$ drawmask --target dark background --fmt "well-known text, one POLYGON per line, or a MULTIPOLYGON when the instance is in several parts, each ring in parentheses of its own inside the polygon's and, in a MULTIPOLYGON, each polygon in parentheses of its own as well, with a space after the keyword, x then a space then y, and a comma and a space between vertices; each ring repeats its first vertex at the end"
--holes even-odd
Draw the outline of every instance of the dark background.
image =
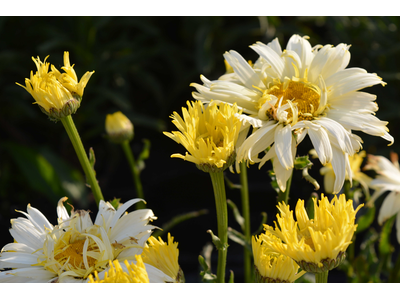
MULTIPOLYGON (((194 164, 169 157, 174 153, 185 153, 184 148, 161 133, 175 129, 169 118, 173 111, 180 112, 187 100, 192 100, 190 82, 200 83, 200 73, 211 79, 216 79, 225 72, 222 53, 234 49, 246 59, 255 61, 258 55, 247 46, 259 41, 267 43, 278 36, 283 50, 292 34, 309 35, 311 45, 344 43, 352 45, 350 67, 361 67, 372 73, 376 73, 388 83, 387 87, 377 86, 364 90, 378 96, 377 101, 380 108, 376 117, 389 122, 390 133, 397 139, 399 135, 400 102, 399 95, 400 19, 396 17, 0 17, 0 218, 1 246, 13 241, 8 231, 10 219, 22 216, 14 210, 25 211, 28 203, 42 211, 52 223, 56 223, 56 204, 61 197, 67 196, 76 209, 91 209, 94 219, 97 209, 89 189, 84 186, 84 174, 61 122, 53 123, 41 112, 31 96, 14 82, 23 83, 35 66, 31 57, 40 57, 42 61, 49 54, 48 61, 59 69, 63 64, 63 51, 69 51, 71 61, 79 78, 87 71, 95 71, 86 88, 81 106, 73 117, 86 149, 93 147, 95 152, 97 177, 106 200, 118 197, 123 202, 136 197, 130 171, 121 148, 103 138, 105 115, 119 110, 129 117, 135 127, 135 137, 131 144, 135 157, 139 155, 144 145, 142 139, 148 139, 151 143, 150 156, 141 175, 147 204, 159 218, 154 225, 161 226, 179 214, 206 209, 209 213, 179 224, 170 231, 179 243, 180 256, 179 260, 188 282, 199 282, 199 265, 197 259, 204 245, 211 240, 207 229, 217 232, 216 217, 212 188, 209 175, 198 170, 194 164)), ((248 170, 251 212, 252 232, 260 226, 262 210, 268 213, 268 224, 272 225, 276 212, 276 194, 271 186, 268 171, 271 165, 267 163, 260 171, 256 164, 248 170)), ((387 141, 356 132, 364 141, 364 148, 368 153, 388 156, 390 151, 399 152, 399 142, 387 148, 387 141)), ((242 263, 242 246, 230 241, 227 269, 235 272, 235 282, 243 282, 242 263)), ((295 171, 290 196, 292 206, 298 198, 309 199, 314 187, 301 178, 301 171, 295 171)), ((227 189, 227 197, 240 206, 240 191, 227 189)), ((308 137, 298 149, 298 155, 305 155, 311 147, 308 137)), ((319 172, 320 164, 316 161, 310 173, 323 185, 319 172)), ((329 281, 346 282, 346 276, 337 271, 329 281)), ((226 173, 233 183, 239 183, 239 175, 226 173)), ((230 213, 229 226, 240 230, 230 213)), ((214 251, 212 268, 216 271, 216 251, 214 251)))

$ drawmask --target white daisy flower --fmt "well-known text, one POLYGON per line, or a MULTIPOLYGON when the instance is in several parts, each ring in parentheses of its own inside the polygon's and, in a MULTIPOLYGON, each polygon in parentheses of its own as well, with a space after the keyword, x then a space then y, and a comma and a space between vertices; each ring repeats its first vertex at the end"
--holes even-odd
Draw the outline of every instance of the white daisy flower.
MULTIPOLYGON (((135 255, 140 255, 155 226, 148 224, 156 218, 151 209, 141 209, 126 214, 126 210, 142 199, 133 199, 123 205, 116 211, 109 202, 100 201, 99 210, 94 225, 87 210, 72 211, 70 216, 62 203, 68 199, 64 197, 57 204, 58 225, 53 226, 40 211, 32 207, 28 203, 27 212, 20 212, 28 218, 12 219, 10 232, 15 241, 3 247, 0 257, 0 270, 9 268, 13 270, 3 270, 0 274, 0 282, 86 282, 89 275, 97 271, 100 279, 109 268, 109 261, 120 260, 135 261, 135 255)), ((149 272, 150 282, 159 282, 172 281, 173 279, 161 272, 149 272), (157 275, 152 277, 153 273, 157 275)))
POLYGON ((385 192, 389 191, 381 206, 378 217, 378 223, 381 225, 388 219, 397 214, 396 219, 397 240, 400 244, 400 171, 397 154, 391 152, 391 158, 392 162, 383 156, 378 156, 368 155, 368 160, 367 165, 363 168, 366 170, 371 169, 376 171, 378 175, 369 183, 369 187, 375 190, 368 203, 369 207, 385 192))
POLYGON ((331 45, 318 45, 312 48, 306 37, 292 35, 284 52, 276 38, 267 45, 258 42, 250 47, 261 56, 252 66, 235 50, 224 53, 224 57, 234 72, 222 76, 219 80, 211 81, 201 75, 203 85, 192 83, 198 92, 193 92, 193 97, 206 103, 212 100, 219 102, 236 103, 247 115, 242 114, 240 118, 253 126, 254 130, 237 151, 237 161, 259 162, 259 168, 268 160, 273 159, 273 165, 279 187, 284 192, 286 188, 286 182, 292 173, 297 146, 308 134, 322 164, 331 163, 336 176, 333 193, 338 193, 343 185, 346 173, 351 174, 348 157, 360 150, 362 141, 360 137, 352 133, 352 130, 359 130, 371 135, 379 136, 393 143, 394 139, 388 132, 387 123, 378 119, 373 113, 379 109, 374 101, 376 96, 358 90, 378 84, 386 85, 381 78, 360 68, 346 68, 350 59, 349 45, 340 44, 335 47, 331 45), (259 158, 259 154, 269 148, 268 152, 259 158))

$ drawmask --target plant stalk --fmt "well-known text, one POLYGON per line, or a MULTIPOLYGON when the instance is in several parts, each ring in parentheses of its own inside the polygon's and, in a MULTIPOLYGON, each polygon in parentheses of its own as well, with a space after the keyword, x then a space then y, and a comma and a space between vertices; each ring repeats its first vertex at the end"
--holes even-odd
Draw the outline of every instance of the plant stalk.
MULTIPOLYGON (((240 166, 240 176, 241 190, 242 208, 242 212, 244 220, 244 226, 243 231, 246 241, 246 242, 250 243, 251 236, 250 219, 250 211, 249 194, 247 174, 247 167, 245 163, 241 161, 240 166)), ((244 273, 245 283, 249 283, 253 281, 251 279, 252 275, 251 252, 244 246, 244 273)))
POLYGON ((69 137, 77 155, 86 176, 86 179, 91 189, 97 205, 99 205, 100 200, 105 200, 95 175, 95 172, 90 163, 81 140, 78 132, 74 123, 71 115, 70 115, 60 119, 69 137))
POLYGON ((216 206, 217 217, 218 227, 218 236, 222 245, 218 251, 217 281, 219 283, 225 283, 225 274, 227 254, 228 243, 228 215, 226 197, 224 179, 223 172, 209 172, 211 179, 213 187, 216 206))
MULTIPOLYGON (((128 140, 127 140, 121 143, 122 148, 129 163, 129 164, 133 178, 134 184, 136 189, 137 197, 143 199, 144 199, 144 194, 142 184, 140 178, 140 172, 138 168, 137 167, 136 162, 134 157, 128 140)), ((136 204, 136 209, 141 209, 146 207, 145 203, 141 202, 140 202, 136 204)))
POLYGON ((326 272, 315 273, 315 282, 318 283, 327 283, 328 281, 328 272, 330 271, 326 271, 326 272))

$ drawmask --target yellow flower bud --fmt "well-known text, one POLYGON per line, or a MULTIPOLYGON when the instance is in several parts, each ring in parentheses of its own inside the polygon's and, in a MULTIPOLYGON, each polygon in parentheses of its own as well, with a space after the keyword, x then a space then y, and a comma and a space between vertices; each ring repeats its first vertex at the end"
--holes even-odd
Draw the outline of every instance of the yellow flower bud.
POLYGON ((68 52, 65 52, 64 57, 65 66, 62 68, 68 73, 62 74, 52 65, 51 67, 52 71, 49 71, 49 63, 46 61, 48 57, 47 55, 43 63, 38 56, 37 59, 31 57, 38 69, 34 75, 32 70, 29 79, 25 78, 25 86, 18 83, 15 83, 30 93, 35 100, 34 104, 38 104, 43 113, 49 116, 50 119, 56 121, 74 113, 79 108, 83 93, 83 90, 87 83, 90 77, 94 72, 87 72, 82 78, 79 83, 76 82, 77 78, 75 72, 69 62, 68 52))
POLYGON ((132 139, 134 135, 134 128, 132 122, 121 112, 119 111, 113 114, 107 114, 105 122, 105 128, 109 139, 113 142, 117 143, 121 143, 128 140, 128 141, 132 139))

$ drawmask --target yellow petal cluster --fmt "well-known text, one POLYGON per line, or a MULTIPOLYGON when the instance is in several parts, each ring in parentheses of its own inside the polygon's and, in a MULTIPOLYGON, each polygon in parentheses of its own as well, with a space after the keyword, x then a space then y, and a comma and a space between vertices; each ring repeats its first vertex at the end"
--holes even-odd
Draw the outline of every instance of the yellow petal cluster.
POLYGON ((290 283, 294 282, 306 272, 304 271, 298 272, 299 268, 298 264, 294 260, 287 256, 274 252, 262 242, 267 234, 270 239, 280 240, 278 238, 268 233, 265 234, 261 234, 258 238, 254 236, 252 238, 252 246, 254 259, 254 263, 256 270, 256 278, 258 282, 277 283, 290 283))
POLYGON ((162 240, 159 236, 158 240, 152 236, 148 239, 148 245, 143 249, 142 256, 144 262, 155 267, 163 272, 167 275, 179 282, 183 279, 178 262, 179 252, 178 247, 178 243, 173 241, 175 239, 168 232, 168 241, 167 243, 162 240))
POLYGON ((177 154, 170 156, 184 159, 194 163, 199 166, 208 166, 220 169, 226 168, 234 159, 235 144, 236 144, 241 125, 241 121, 235 116, 239 113, 236 103, 232 105, 212 101, 204 108, 202 101, 187 101, 188 109, 182 108, 183 120, 176 111, 171 117, 173 120, 172 122, 180 131, 164 132, 164 134, 185 147, 187 151, 185 155, 177 154))
POLYGON ((49 64, 47 61, 48 55, 43 62, 38 58, 31 57, 37 68, 35 74, 31 70, 30 77, 25 79, 25 86, 18 83, 15 83, 30 93, 35 100, 34 104, 38 104, 41 108, 43 112, 47 114, 52 119, 56 120, 76 112, 79 107, 84 88, 86 85, 89 79, 94 72, 86 72, 78 84, 76 74, 72 65, 70 65, 68 52, 64 52, 64 67, 61 68, 67 72, 62 74, 52 65, 51 67, 51 71, 49 71, 49 64))
POLYGON ((64 66, 60 68, 66 72, 64 73, 59 72, 52 64, 51 68, 55 75, 58 81, 73 94, 75 94, 82 98, 84 90, 88 82, 94 71, 90 72, 86 72, 82 77, 79 82, 76 73, 74 69, 73 70, 74 65, 71 66, 69 58, 69 52, 65 50, 64 55, 64 66))
POLYGON ((89 277, 88 283, 149 283, 149 278, 144 264, 141 255, 135 255, 136 261, 136 265, 132 262, 130 265, 126 259, 124 262, 127 270, 125 271, 120 264, 118 260, 114 260, 113 262, 109 261, 110 268, 108 272, 105 272, 104 279, 100 279, 96 270, 95 275, 95 279, 91 274, 89 277))
POLYGON ((131 140, 133 137, 133 132, 134 128, 131 122, 122 112, 118 111, 113 114, 107 114, 105 122, 105 127, 108 137, 114 142, 118 143, 122 142, 126 140, 131 140))
POLYGON ((304 200, 298 200, 295 211, 297 221, 294 220, 293 213, 289 208, 289 206, 279 202, 278 208, 281 214, 277 214, 277 219, 278 225, 275 221, 275 228, 264 224, 266 232, 276 236, 278 240, 271 238, 269 234, 265 235, 263 240, 268 247, 273 251, 289 256, 294 260, 304 269, 303 263, 312 264, 320 268, 325 267, 326 262, 330 263, 338 258, 343 256, 350 243, 357 226, 355 223, 355 218, 356 214, 363 204, 354 209, 352 200, 346 201, 345 195, 335 196, 331 202, 321 193, 321 200, 313 199, 314 203, 314 220, 309 218, 304 206, 304 200))

